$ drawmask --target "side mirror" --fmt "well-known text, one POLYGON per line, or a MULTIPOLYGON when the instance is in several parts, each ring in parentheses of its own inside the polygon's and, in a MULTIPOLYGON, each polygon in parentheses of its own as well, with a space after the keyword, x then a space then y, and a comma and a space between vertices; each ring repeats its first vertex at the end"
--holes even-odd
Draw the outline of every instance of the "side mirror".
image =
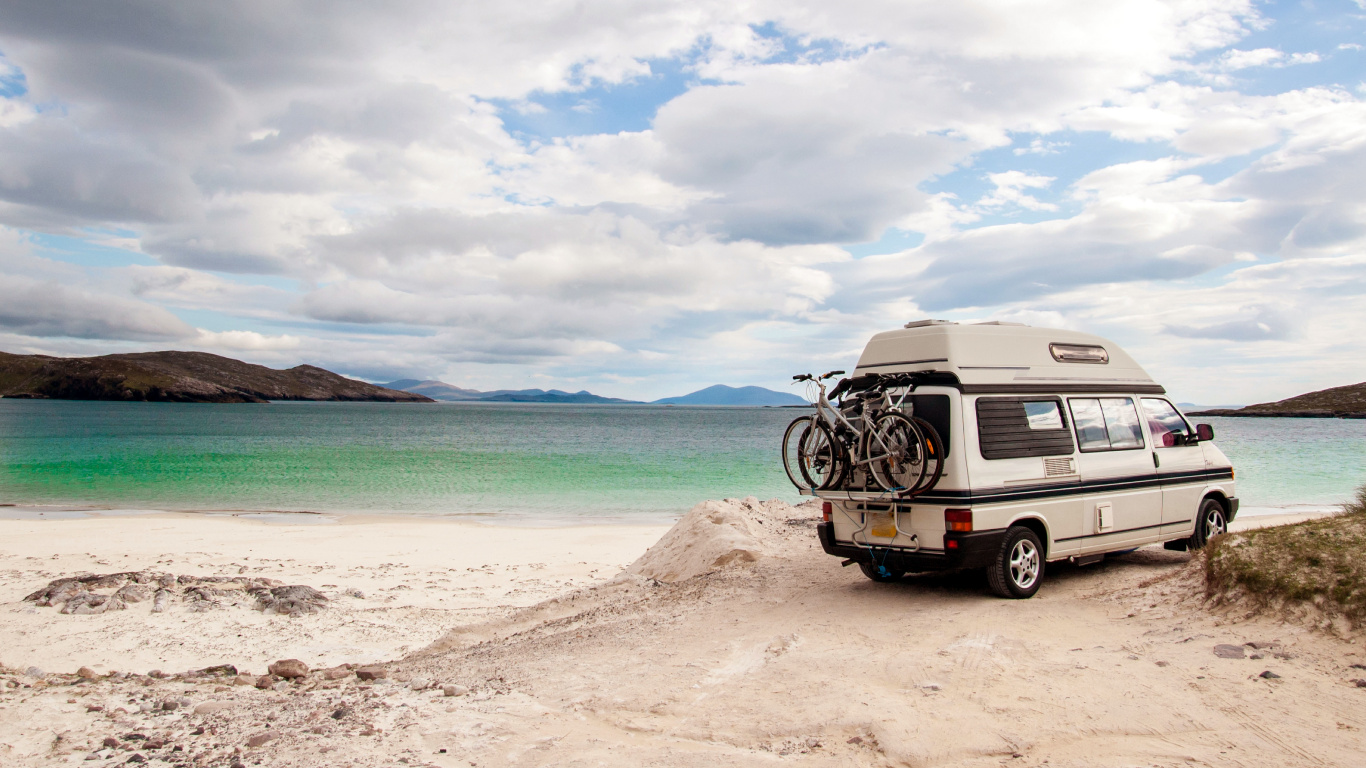
POLYGON ((1177 443, 1177 434, 1170 432, 1165 432, 1162 436, 1162 443, 1163 447, 1174 447, 1177 443))
POLYGON ((1214 438, 1214 431, 1212 426, 1208 424, 1196 424, 1196 435, 1199 441, 1212 441, 1214 438))

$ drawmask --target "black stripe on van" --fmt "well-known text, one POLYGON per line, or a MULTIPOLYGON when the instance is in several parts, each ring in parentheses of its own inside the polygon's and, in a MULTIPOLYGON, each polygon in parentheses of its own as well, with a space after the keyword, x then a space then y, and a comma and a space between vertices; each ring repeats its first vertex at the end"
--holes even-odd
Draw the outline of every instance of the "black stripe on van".
POLYGON ((1059 496, 1081 495, 1175 485, 1181 485, 1233 479, 1233 470, 1223 469, 1159 473, 1081 481, 1060 482, 1015 489, 1010 488, 985 491, 956 490, 935 490, 916 497, 913 503, 981 504, 1031 500, 1059 496))

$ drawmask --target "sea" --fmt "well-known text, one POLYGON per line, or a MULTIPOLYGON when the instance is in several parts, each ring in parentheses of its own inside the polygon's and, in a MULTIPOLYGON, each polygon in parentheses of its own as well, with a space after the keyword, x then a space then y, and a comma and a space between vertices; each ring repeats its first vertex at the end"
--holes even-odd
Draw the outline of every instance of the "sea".
MULTIPOLYGON (((804 411, 788 408, 459 403, 415 404, 360 403, 182 404, 0 399, 0 506, 4 516, 71 516, 95 510, 128 511, 160 510, 327 519, 350 514, 438 516, 512 524, 553 525, 603 522, 657 524, 674 520, 701 500, 744 496, 801 500, 782 469, 779 445, 786 424, 804 411)), ((1331 509, 1349 499, 1366 480, 1366 420, 1210 417, 1217 443, 1233 460, 1244 515, 1331 509)))

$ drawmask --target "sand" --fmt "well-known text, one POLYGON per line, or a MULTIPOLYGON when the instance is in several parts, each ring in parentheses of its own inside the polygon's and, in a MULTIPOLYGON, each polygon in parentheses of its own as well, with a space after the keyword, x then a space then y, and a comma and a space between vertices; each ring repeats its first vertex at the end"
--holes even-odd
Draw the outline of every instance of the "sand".
MULTIPOLYGON (((812 528, 816 508, 745 500, 699 506, 676 532, 623 572, 604 573, 609 563, 634 561, 663 531, 625 530, 602 537, 571 529, 555 534, 576 559, 544 555, 545 568, 453 573, 446 558, 497 563, 498 536, 483 537, 478 557, 443 552, 440 530, 404 522, 301 527, 297 532, 238 521, 217 521, 210 536, 203 520, 108 520, 104 535, 56 553, 63 567, 112 568, 121 525, 142 526, 166 548, 192 536, 190 567, 229 569, 245 557, 207 546, 239 534, 243 546, 276 537, 292 542, 250 554, 310 585, 341 571, 368 579, 375 596, 403 584, 444 589, 433 606, 402 590, 390 605, 396 612, 391 649, 383 680, 363 681, 349 669, 254 687, 224 677, 36 678, 12 669, 30 661, 11 647, 10 617, 25 617, 28 643, 67 673, 97 653, 96 634, 62 652, 43 649, 89 619, 109 619, 212 651, 222 615, 168 613, 184 623, 158 625, 152 614, 70 616, 13 602, 46 579, 22 569, 58 570, 3 539, 4 674, 0 674, 0 765, 121 764, 133 756, 180 765, 667 765, 994 766, 1359 765, 1366 707, 1366 651, 1360 642, 1265 618, 1207 609, 1192 555, 1150 547, 1091 566, 1050 565, 1044 587, 1032 601, 989 598, 977 574, 918 575, 894 584, 875 584, 819 551, 812 528), (1244 658, 1217 657, 1215 645, 1239 646, 1244 658), (480 585, 484 603, 455 590, 480 585), (398 558, 410 565, 400 580, 391 565, 398 558)), ((247 616, 248 608, 221 608, 298 658, 317 668, 342 658, 324 640, 351 631, 333 617, 362 610, 338 598, 339 606, 299 618, 247 616)), ((3 523, 0 533, 18 532, 40 547, 55 523, 25 530, 3 523)), ((255 649, 243 655, 256 673, 265 672, 255 649)), ((212 652, 183 668, 219 662, 212 652)), ((361 581, 327 578, 338 589, 361 581)))

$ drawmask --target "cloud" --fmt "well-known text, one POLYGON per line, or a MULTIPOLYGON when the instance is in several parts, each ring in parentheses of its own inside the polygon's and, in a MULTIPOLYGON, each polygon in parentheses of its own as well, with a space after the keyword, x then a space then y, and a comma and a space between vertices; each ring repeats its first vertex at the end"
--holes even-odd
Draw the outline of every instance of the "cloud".
POLYGON ((40 337, 70 337, 88 339, 163 341, 183 339, 195 335, 195 330, 169 312, 159 307, 125 298, 62 285, 53 281, 40 281, 7 274, 0 282, 0 327, 13 332, 40 337))
POLYGON ((1164 325, 1164 332, 1178 337, 1204 339, 1218 339, 1235 341, 1287 340, 1297 336, 1295 325, 1292 318, 1272 308, 1263 307, 1256 308, 1253 316, 1198 327, 1187 325, 1164 325))

